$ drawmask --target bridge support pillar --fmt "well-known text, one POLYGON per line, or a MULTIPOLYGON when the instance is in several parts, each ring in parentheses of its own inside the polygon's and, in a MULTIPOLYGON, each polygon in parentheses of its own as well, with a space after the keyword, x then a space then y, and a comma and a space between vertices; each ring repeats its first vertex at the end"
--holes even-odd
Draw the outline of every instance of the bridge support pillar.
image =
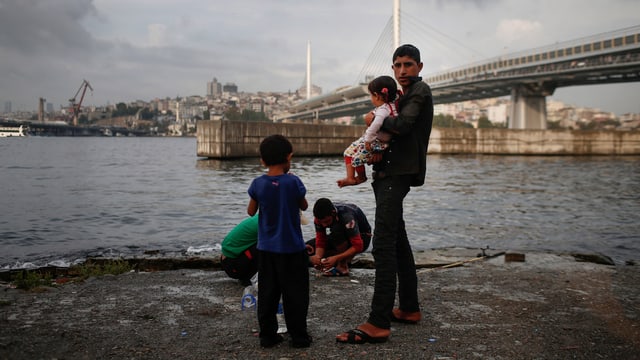
POLYGON ((552 94, 554 90, 546 89, 532 89, 529 87, 523 85, 513 88, 511 97, 512 103, 512 108, 510 113, 509 126, 510 129, 546 129, 546 96, 552 94))

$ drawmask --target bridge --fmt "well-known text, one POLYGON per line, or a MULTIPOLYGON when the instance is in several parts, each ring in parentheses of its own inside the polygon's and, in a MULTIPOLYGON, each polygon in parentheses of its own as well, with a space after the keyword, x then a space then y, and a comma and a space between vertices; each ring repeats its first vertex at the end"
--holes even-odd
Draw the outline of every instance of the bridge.
MULTIPOLYGON (((512 104, 509 119, 509 129, 546 129, 546 96, 552 95, 557 88, 581 85, 632 82, 640 81, 640 25, 633 27, 492 58, 442 72, 427 75, 422 77, 432 88, 434 104, 443 104, 478 99, 511 96, 512 104)), ((372 109, 366 83, 338 89, 330 93, 309 99, 291 107, 289 112, 275 118, 279 122, 304 121, 310 122, 347 116, 361 115, 372 109)))

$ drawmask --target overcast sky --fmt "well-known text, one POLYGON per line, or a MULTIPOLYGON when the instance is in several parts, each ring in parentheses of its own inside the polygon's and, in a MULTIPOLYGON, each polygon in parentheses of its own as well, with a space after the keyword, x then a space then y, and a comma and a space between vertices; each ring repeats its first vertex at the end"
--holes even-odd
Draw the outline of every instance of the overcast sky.
MULTIPOLYGON (((321 87, 325 93, 340 87, 357 83, 392 14, 393 0, 27 0, 0 0, 0 102, 12 101, 14 110, 37 109, 38 97, 44 97, 58 108, 73 97, 84 79, 90 82, 94 90, 86 96, 85 104, 103 105, 136 100, 206 94, 206 83, 215 77, 222 83, 232 82, 245 92, 296 90, 305 82, 307 41, 312 45, 312 83, 321 87)), ((411 42, 421 49, 424 65, 422 76, 500 55, 640 25, 640 0, 542 0, 538 1, 498 0, 401 0, 401 43, 411 42)), ((579 106, 593 107, 619 114, 630 112, 640 113, 640 83, 564 88, 556 90, 554 98, 579 106)), ((386 59, 385 72, 390 68, 392 49, 382 56, 386 59)))

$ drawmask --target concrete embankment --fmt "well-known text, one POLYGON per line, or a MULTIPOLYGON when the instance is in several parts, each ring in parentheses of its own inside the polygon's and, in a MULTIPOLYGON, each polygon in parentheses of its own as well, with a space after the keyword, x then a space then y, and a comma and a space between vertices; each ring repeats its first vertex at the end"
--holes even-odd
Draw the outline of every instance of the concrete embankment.
MULTIPOLYGON (((593 131, 545 130, 476 129, 433 128, 428 153, 457 154, 533 155, 640 155, 640 131, 593 131)), ((261 140, 271 134, 283 134, 292 141, 297 156, 340 156, 349 144, 360 136, 366 130, 364 126, 327 125, 323 124, 296 124, 220 121, 199 121, 197 125, 197 156, 220 159, 250 157, 258 156, 258 147, 261 140)))

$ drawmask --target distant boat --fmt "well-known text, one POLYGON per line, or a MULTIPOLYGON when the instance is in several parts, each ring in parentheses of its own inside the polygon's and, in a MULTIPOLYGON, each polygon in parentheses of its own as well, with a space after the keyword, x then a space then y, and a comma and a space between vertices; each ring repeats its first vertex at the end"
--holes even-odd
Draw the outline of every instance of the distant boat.
POLYGON ((0 127, 0 137, 21 137, 26 136, 25 132, 25 128, 21 124, 19 127, 15 126, 4 126, 0 127))

